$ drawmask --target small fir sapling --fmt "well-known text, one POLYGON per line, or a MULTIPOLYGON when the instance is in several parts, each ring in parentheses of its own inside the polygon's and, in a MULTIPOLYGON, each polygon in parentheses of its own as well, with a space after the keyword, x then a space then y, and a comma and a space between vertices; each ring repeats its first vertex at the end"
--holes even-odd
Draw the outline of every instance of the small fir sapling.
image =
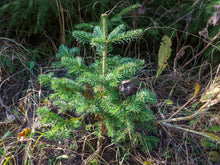
POLYGON ((152 92, 146 89, 141 89, 131 94, 131 88, 135 87, 130 83, 129 92, 127 86, 122 88, 121 84, 124 80, 133 79, 136 73, 141 70, 145 63, 142 59, 122 58, 119 56, 107 56, 112 49, 114 43, 118 44, 132 41, 141 35, 143 31, 141 29, 126 31, 124 24, 116 27, 110 32, 109 25, 110 23, 106 14, 103 14, 101 18, 101 22, 99 26, 94 27, 93 33, 89 33, 84 31, 74 31, 73 36, 81 42, 88 43, 96 48, 96 51, 99 56, 91 65, 86 65, 83 59, 77 55, 79 51, 75 48, 69 49, 63 45, 60 46, 59 51, 56 56, 60 61, 55 64, 68 70, 65 77, 58 78, 51 73, 40 76, 40 82, 52 88, 54 93, 50 95, 50 99, 53 101, 53 105, 58 107, 58 113, 54 113, 49 107, 42 107, 38 109, 38 114, 41 118, 42 123, 50 124, 50 131, 45 134, 50 138, 55 137, 53 138, 67 137, 78 127, 84 125, 83 118, 89 114, 93 114, 99 119, 95 125, 99 136, 107 136, 111 137, 113 142, 117 142, 129 140, 133 144, 141 144, 144 149, 149 149, 158 142, 158 138, 150 135, 157 129, 153 126, 154 118, 153 112, 148 107, 149 104, 156 104, 156 99, 152 92), (68 119, 59 115, 69 112, 67 111, 72 111, 81 117, 77 118, 72 117, 68 119), (121 97, 121 92, 125 92, 126 97, 121 97), (61 131, 66 133, 64 135, 60 135, 61 131))

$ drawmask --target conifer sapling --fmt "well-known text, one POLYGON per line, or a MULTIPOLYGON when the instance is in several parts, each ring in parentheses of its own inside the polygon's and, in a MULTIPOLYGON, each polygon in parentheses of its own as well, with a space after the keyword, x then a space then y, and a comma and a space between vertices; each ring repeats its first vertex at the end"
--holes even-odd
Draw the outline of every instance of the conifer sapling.
POLYGON ((107 15, 103 13, 100 25, 93 28, 93 33, 82 31, 75 31, 72 33, 74 38, 83 43, 87 43, 96 48, 96 51, 99 56, 94 62, 88 66, 80 56, 78 56, 79 50, 75 48, 68 49, 64 44, 60 46, 59 51, 56 56, 60 61, 55 64, 68 70, 66 76, 59 78, 52 73, 40 76, 40 82, 52 88, 54 93, 50 95, 50 99, 53 101, 53 105, 58 107, 58 113, 54 112, 48 107, 43 107, 38 109, 38 115, 42 117, 42 122, 50 125, 50 131, 46 134, 49 138, 54 137, 59 138, 61 137, 60 132, 64 133, 64 138, 70 136, 74 129, 85 124, 82 119, 89 114, 93 114, 98 119, 95 123, 95 127, 98 132, 98 136, 107 136, 111 137, 113 142, 117 142, 129 140, 134 144, 141 144, 144 149, 150 149, 158 140, 155 136, 147 136, 156 130, 154 126, 153 127, 154 116, 152 111, 148 108, 148 104, 156 104, 156 99, 152 92, 146 89, 139 89, 136 94, 127 96, 125 99, 120 95, 119 87, 122 81, 129 79, 134 79, 134 76, 141 70, 145 63, 142 59, 122 58, 118 55, 114 56, 107 56, 113 47, 113 44, 120 44, 125 42, 129 42, 141 36, 143 32, 141 29, 126 31, 124 24, 116 26, 110 33, 110 22, 107 15), (62 115, 69 112, 73 112, 80 117, 74 118, 75 117, 68 118, 62 115))

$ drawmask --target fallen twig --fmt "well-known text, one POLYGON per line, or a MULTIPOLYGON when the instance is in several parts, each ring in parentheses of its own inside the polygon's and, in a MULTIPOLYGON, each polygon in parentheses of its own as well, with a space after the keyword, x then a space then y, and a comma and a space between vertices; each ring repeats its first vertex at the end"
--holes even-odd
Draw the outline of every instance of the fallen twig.
POLYGON ((175 128, 185 131, 200 135, 201 135, 216 141, 219 143, 220 143, 220 138, 219 137, 209 133, 204 132, 200 132, 185 128, 175 125, 170 124, 165 122, 161 123, 166 126, 175 128))

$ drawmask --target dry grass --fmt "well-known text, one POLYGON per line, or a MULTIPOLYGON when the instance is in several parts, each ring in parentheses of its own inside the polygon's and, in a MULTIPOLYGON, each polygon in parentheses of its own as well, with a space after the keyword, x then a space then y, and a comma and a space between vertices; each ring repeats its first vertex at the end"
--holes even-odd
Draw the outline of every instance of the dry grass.
MULTIPOLYGON (((43 91, 37 81, 36 76, 30 79, 28 84, 20 79, 22 72, 17 72, 11 75, 5 71, 2 71, 1 92, 1 97, 2 103, 0 111, 1 115, 0 130, 1 135, 0 138, 0 164, 30 164, 203 164, 213 164, 213 154, 218 153, 219 144, 213 141, 211 147, 204 144, 208 140, 202 136, 194 133, 178 129, 178 127, 167 127, 157 121, 168 119, 181 108, 181 109, 173 118, 187 116, 193 113, 203 105, 199 100, 202 94, 208 86, 211 81, 213 76, 219 75, 219 68, 214 68, 207 72, 198 74, 195 67, 185 71, 181 75, 181 79, 174 79, 171 71, 167 71, 157 78, 157 82, 153 87, 152 83, 155 77, 155 67, 153 63, 148 63, 144 71, 140 76, 145 87, 151 89, 157 96, 157 106, 151 108, 155 111, 156 122, 158 129, 158 135, 160 142, 158 146, 147 152, 142 152, 140 146, 130 146, 127 144, 113 144, 108 137, 104 137, 100 154, 96 155, 97 138, 94 133, 83 129, 73 130, 74 136, 68 139, 57 141, 50 141, 42 135, 45 128, 40 125, 40 120, 36 115, 36 109, 43 104, 42 100, 47 96, 47 91, 43 91), (25 129, 23 128, 30 128, 32 131, 28 138, 19 140, 17 134, 25 129), (201 85, 201 90, 198 95, 192 99, 196 81, 201 85), (7 110, 6 111, 6 106, 10 111, 13 110, 12 118, 7 110), (173 104, 167 104, 166 101, 169 97, 173 104), (13 101, 7 103, 7 98, 12 98, 13 101), (183 104, 190 100, 186 105, 183 104)), ((190 120, 178 121, 173 125, 200 132, 210 132, 210 128, 214 126, 219 126, 219 102, 211 107, 207 107, 206 111, 201 115, 190 120)), ((217 136, 219 132, 211 132, 217 136)), ((29 74, 30 72, 23 71, 29 74)))
MULTIPOLYGON (((139 42, 135 44, 135 49, 130 45, 125 45, 124 54, 128 54, 134 53, 137 58, 141 56, 149 57, 147 64, 143 71, 139 76, 143 85, 153 91, 157 97, 157 105, 150 108, 154 111, 155 117, 155 124, 158 130, 157 135, 160 141, 157 147, 154 147, 152 151, 143 152, 140 146, 131 146, 128 144, 116 144, 112 143, 110 138, 104 136, 100 150, 100 154, 95 153, 98 140, 94 133, 82 128, 78 130, 73 130, 74 135, 70 138, 57 141, 50 141, 44 136, 44 132, 47 128, 42 126, 36 114, 36 109, 41 106, 47 104, 43 100, 47 97, 49 90, 41 88, 37 80, 37 76, 40 72, 39 64, 35 64, 34 72, 26 65, 30 52, 21 45, 11 40, 0 38, 1 42, 0 56, 8 52, 7 58, 11 59, 18 59, 21 68, 16 68, 12 74, 7 68, 0 68, 0 164, 13 164, 17 165, 26 164, 34 165, 43 164, 61 164, 70 165, 89 164, 93 165, 100 164, 115 164, 119 165, 128 164, 155 165, 188 164, 186 165, 212 164, 216 165, 220 164, 220 142, 205 137, 203 133, 210 133, 214 136, 219 137, 220 129, 213 129, 220 126, 220 111, 219 100, 212 105, 211 104, 219 95, 209 99, 207 103, 200 100, 201 97, 213 82, 214 77, 220 76, 219 65, 212 69, 212 64, 205 61, 202 65, 198 65, 202 53, 198 52, 193 60, 184 61, 182 68, 168 67, 157 79, 156 84, 152 84, 155 77, 157 64, 152 62, 148 52, 141 52, 139 42), (26 128, 31 128, 31 134, 26 138, 18 139, 18 133, 22 132, 26 128), (192 118, 181 120, 178 119, 187 117, 198 111, 203 106, 202 112, 192 118), (201 87, 198 94, 194 95, 195 87, 197 82, 201 87), (162 123, 166 120, 166 124, 162 123)), ((217 47, 213 43, 206 43, 215 50, 217 47)), ((143 40, 147 50, 149 46, 147 42, 143 40)), ((179 48, 184 47, 185 43, 182 45, 178 45, 179 48)), ((85 49, 84 56, 88 57, 85 49)), ((61 17, 62 19, 62 11, 60 8, 61 17)), ((60 25, 63 24, 61 19, 60 25)), ((176 29, 172 29, 174 30, 180 32, 176 29)))

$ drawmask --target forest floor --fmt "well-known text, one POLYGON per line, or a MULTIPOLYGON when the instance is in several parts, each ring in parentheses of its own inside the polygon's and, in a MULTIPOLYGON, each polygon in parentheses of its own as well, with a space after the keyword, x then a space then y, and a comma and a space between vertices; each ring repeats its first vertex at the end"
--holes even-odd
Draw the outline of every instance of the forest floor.
POLYGON ((155 116, 155 125, 157 128, 157 136, 160 140, 159 144, 150 151, 143 152, 139 145, 127 147, 129 144, 118 144, 112 143, 110 137, 103 137, 101 152, 97 154, 96 149, 98 137, 93 133, 83 128, 73 131, 74 135, 70 138, 57 141, 51 141, 44 137, 44 132, 47 127, 40 125, 40 119, 36 114, 37 108, 50 103, 43 101, 48 97, 49 90, 41 87, 37 79, 42 70, 37 63, 32 70, 28 67, 12 74, 1 69, 0 75, 0 164, 14 164, 18 165, 25 164, 61 164, 66 165, 77 164, 89 164, 93 165, 100 164, 141 164, 145 165, 180 164, 205 164, 203 165, 212 164, 216 165, 220 164, 220 149, 219 142, 214 139, 219 137, 220 118, 219 93, 211 99, 206 100, 202 99, 203 95, 207 95, 207 91, 220 89, 219 83, 220 79, 219 69, 220 65, 207 72, 209 64, 205 63, 199 68, 191 68, 186 69, 180 73, 174 73, 170 67, 161 75, 157 79, 156 83, 154 84, 156 64, 149 61, 144 70, 140 75, 142 83, 156 95, 157 99, 157 105, 150 107, 154 112, 155 116), (199 110, 204 112, 192 117, 199 110), (184 120, 178 120, 182 117, 186 117, 184 120), (190 114, 192 118, 187 118, 190 114))
MULTIPOLYGON (((152 41, 149 49, 147 41, 144 37, 134 44, 125 44, 119 49, 122 56, 127 55, 140 58, 142 53, 146 61, 146 65, 138 75, 140 83, 146 88, 153 92, 157 100, 156 105, 148 106, 153 112, 155 117, 154 125, 157 129, 155 136, 159 139, 159 143, 150 150, 143 151, 141 146, 134 143, 127 142, 121 143, 113 143, 110 137, 103 136, 101 144, 97 145, 100 142, 93 130, 82 127, 72 131, 72 136, 62 140, 53 141, 48 139, 45 135, 50 126, 41 124, 41 119, 37 114, 37 108, 44 106, 52 107, 52 102, 48 101, 49 94, 53 92, 49 89, 42 86, 38 80, 38 76, 43 73, 53 72, 51 64, 54 60, 54 55, 51 59, 46 53, 41 53, 46 59, 36 60, 41 57, 36 53, 40 48, 52 49, 44 45, 47 43, 52 44, 53 50, 52 51, 56 52, 59 39, 57 37, 58 33, 52 37, 46 33, 45 29, 39 37, 41 42, 35 52, 34 46, 24 39, 20 39, 21 44, 12 39, 0 37, 0 165, 98 165, 194 165, 220 165, 220 64, 215 63, 219 58, 219 31, 210 38, 208 32, 208 26, 215 26, 219 25, 219 5, 215 7, 217 13, 209 18, 203 27, 204 29, 192 33, 187 31, 191 28, 188 13, 197 13, 201 8, 190 9, 200 1, 193 1, 192 7, 187 7, 187 13, 182 17, 178 18, 177 10, 185 6, 189 2, 181 1, 177 1, 183 6, 177 6, 169 5, 175 8, 167 9, 161 5, 153 13, 152 18, 148 15, 143 17, 144 22, 149 19, 151 21, 144 31, 151 30, 152 36, 161 37, 164 31, 157 36, 154 29, 161 29, 172 30, 172 35, 175 34, 175 47, 172 51, 172 58, 164 63, 169 63, 158 77, 156 77, 158 62, 155 62, 157 58, 157 50, 154 46, 159 43, 148 36, 152 41), (144 40, 143 52, 140 48, 140 40, 144 40), (175 28, 186 24, 188 26, 179 30, 175 28), (167 26, 162 20, 167 17, 168 21, 167 26), (195 41, 192 46, 186 44, 191 44, 192 35, 195 41), (209 49, 209 54, 202 54, 209 49), (163 9, 161 15, 158 9, 163 9), (139 52, 133 56, 132 52, 139 52), (150 55, 151 50, 155 51, 150 55), (170 22, 172 17, 174 22, 170 22), (46 42, 42 41, 46 37, 46 42), (101 146, 98 150, 97 146, 101 146)), ((60 27, 57 31, 65 34, 64 22, 59 20, 64 17, 55 18, 58 11, 54 16, 46 12, 45 8, 43 8, 46 14, 55 20, 51 27, 53 35, 54 26, 59 26, 56 22, 60 22, 60 27)), ((45 16, 35 12, 41 8, 37 8, 31 13, 29 7, 26 13, 28 17, 36 16, 36 20, 40 20, 45 16)), ((88 51, 82 46, 84 55, 92 60, 96 55, 93 48, 88 51), (86 51, 92 53, 87 56, 86 51)), ((5 18, 21 18, 13 8, 12 12, 14 16, 3 16, 1 22, 11 20, 5 18)), ((24 34, 29 33, 30 28, 26 31, 18 28, 12 28, 16 39, 16 33, 24 34)), ((34 29, 31 20, 24 18, 28 21, 25 25, 21 20, 22 26, 29 26, 34 29)), ((94 123, 94 116, 87 116, 89 122, 94 123)), ((7 26, 1 32, 2 36, 6 36, 7 26)), ((16 7, 20 11, 25 14, 23 7, 16 7)), ((201 1, 201 4, 208 8, 212 8, 204 5, 206 1, 201 1)), ((87 6, 85 12, 79 12, 87 16, 87 6)), ((199 13, 199 19, 205 19, 199 13)), ((99 4, 98 1, 91 7, 95 9, 95 4, 99 4)), ((33 44, 38 41, 30 39, 33 44)), ((21 6, 26 5, 22 0, 21 6)), ((42 7, 45 7, 43 1, 38 1, 43 3, 42 7)), ((66 36, 60 36, 63 40, 66 36)), ((67 114, 69 118, 73 114, 67 114)), ((81 45, 74 41, 77 46, 81 45)), ((69 17, 71 11, 67 12, 69 17)), ((80 22, 86 20, 82 20, 80 15, 80 22)), ((147 6, 150 10, 152 6, 147 6)), ((63 7, 59 10, 63 12, 63 7)), ((61 72, 65 73, 67 71, 63 70, 61 72)), ((34 3, 27 2, 33 5, 34 3)))

